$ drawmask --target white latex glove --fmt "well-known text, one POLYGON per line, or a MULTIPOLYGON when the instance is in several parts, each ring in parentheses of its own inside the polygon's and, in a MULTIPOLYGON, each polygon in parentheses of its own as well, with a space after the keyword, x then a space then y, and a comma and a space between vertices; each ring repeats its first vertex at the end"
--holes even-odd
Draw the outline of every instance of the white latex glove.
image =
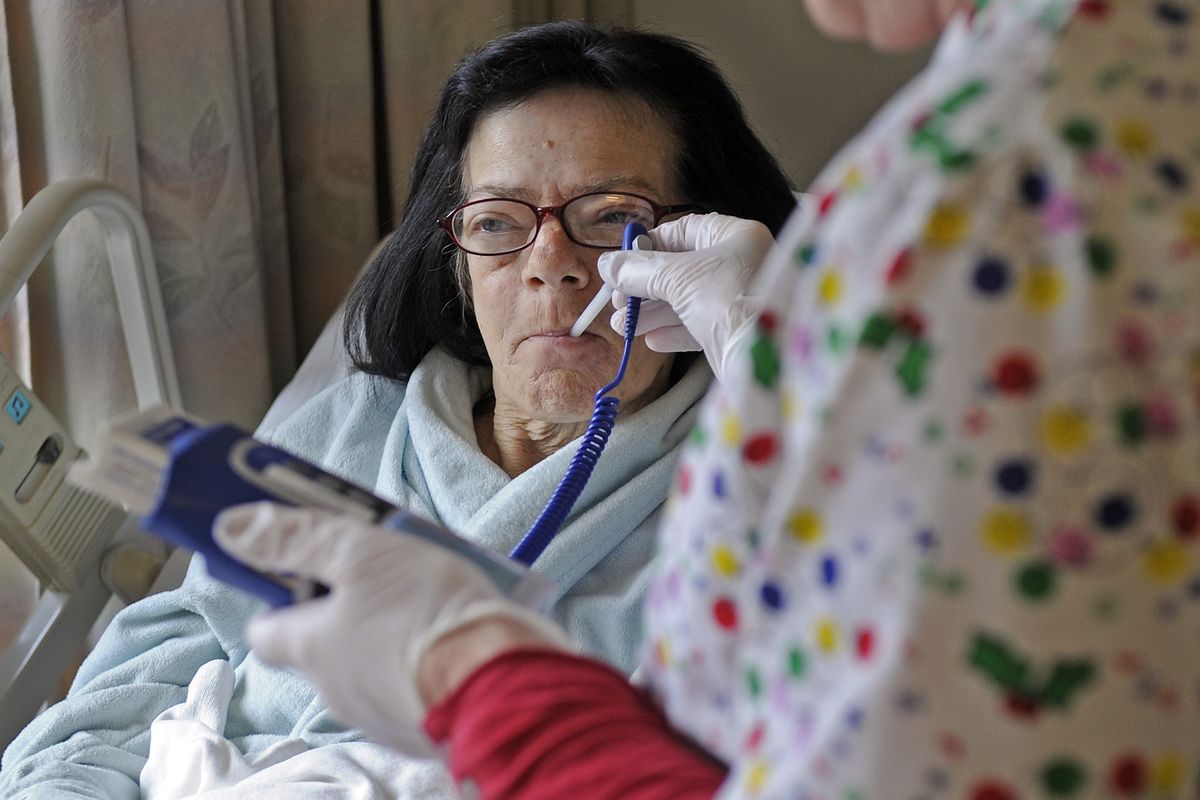
POLYGON ((613 251, 600 255, 598 266, 603 281, 614 288, 613 304, 618 308, 609 321, 614 330, 623 334, 628 296, 643 297, 636 331, 653 351, 664 352, 702 350, 719 381, 727 375, 727 366, 742 340, 755 331, 757 305, 750 293, 754 273, 775 241, 767 227, 759 222, 712 213, 705 215, 691 215, 661 225, 648 233, 654 243, 651 251, 613 251))
POLYGON ((422 656, 442 637, 487 617, 515 620, 547 646, 568 647, 566 637, 552 622, 506 599, 478 567, 440 547, 345 516, 266 503, 256 503, 229 508, 217 518, 213 533, 218 544, 235 558, 259 570, 314 578, 330 587, 329 595, 255 617, 247 626, 246 638, 264 664, 295 668, 315 684, 335 718, 361 728, 371 738, 410 754, 428 756, 436 752, 421 731, 425 708, 415 682, 422 656))

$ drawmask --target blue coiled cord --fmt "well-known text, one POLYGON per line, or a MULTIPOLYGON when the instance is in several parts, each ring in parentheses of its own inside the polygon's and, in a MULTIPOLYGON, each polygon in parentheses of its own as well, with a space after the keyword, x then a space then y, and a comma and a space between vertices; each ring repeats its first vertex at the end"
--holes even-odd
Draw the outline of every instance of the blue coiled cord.
MULTIPOLYGON (((538 518, 509 556, 513 559, 526 565, 532 565, 558 533, 585 487, 614 428, 618 413, 619 399, 607 395, 623 380, 630 356, 642 298, 631 297, 628 299, 623 352, 616 378, 596 393, 594 412, 580 445, 564 477, 538 518)), ((623 249, 632 249, 633 238, 646 232, 646 228, 631 222, 625 229, 623 249)))

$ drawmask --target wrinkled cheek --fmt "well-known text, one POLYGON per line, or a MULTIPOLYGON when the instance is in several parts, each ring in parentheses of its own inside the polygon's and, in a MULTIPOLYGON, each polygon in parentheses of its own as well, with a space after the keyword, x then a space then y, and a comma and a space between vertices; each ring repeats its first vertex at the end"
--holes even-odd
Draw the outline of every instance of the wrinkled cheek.
POLYGON ((489 309, 484 315, 476 310, 476 318, 484 344, 493 365, 511 367, 517 364, 521 359, 520 342, 512 340, 507 334, 508 320, 513 319, 504 312, 497 314, 495 309, 489 309))
POLYGON ((493 361, 501 366, 494 380, 511 394, 528 397, 538 385, 545 382, 547 367, 534 351, 534 348, 528 345, 504 343, 502 361, 493 361))

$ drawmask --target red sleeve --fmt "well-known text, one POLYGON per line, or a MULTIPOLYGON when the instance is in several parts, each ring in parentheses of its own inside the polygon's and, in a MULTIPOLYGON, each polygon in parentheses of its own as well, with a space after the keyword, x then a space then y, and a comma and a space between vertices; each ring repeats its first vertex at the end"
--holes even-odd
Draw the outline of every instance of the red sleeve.
POLYGON ((472 780, 483 799, 538 800, 545 798, 647 800, 712 798, 725 776, 725 768, 670 727, 657 704, 609 667, 596 661, 550 650, 517 650, 498 656, 474 672, 458 689, 428 713, 424 727, 433 740, 449 747, 449 768, 457 781, 472 780))

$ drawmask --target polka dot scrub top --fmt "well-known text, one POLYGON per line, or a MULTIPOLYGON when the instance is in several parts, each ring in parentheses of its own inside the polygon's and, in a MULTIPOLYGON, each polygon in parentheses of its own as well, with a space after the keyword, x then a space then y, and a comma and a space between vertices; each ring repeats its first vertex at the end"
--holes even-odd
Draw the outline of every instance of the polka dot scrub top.
POLYGON ((764 308, 734 376, 710 396, 680 464, 647 608, 646 672, 673 722, 732 766, 722 796, 826 800, 1016 800, 1020 798, 1200 798, 1200 35, 1200 3, 1187 0, 993 0, 955 18, 923 74, 886 107, 817 180, 815 202, 785 230, 756 287, 764 308))

